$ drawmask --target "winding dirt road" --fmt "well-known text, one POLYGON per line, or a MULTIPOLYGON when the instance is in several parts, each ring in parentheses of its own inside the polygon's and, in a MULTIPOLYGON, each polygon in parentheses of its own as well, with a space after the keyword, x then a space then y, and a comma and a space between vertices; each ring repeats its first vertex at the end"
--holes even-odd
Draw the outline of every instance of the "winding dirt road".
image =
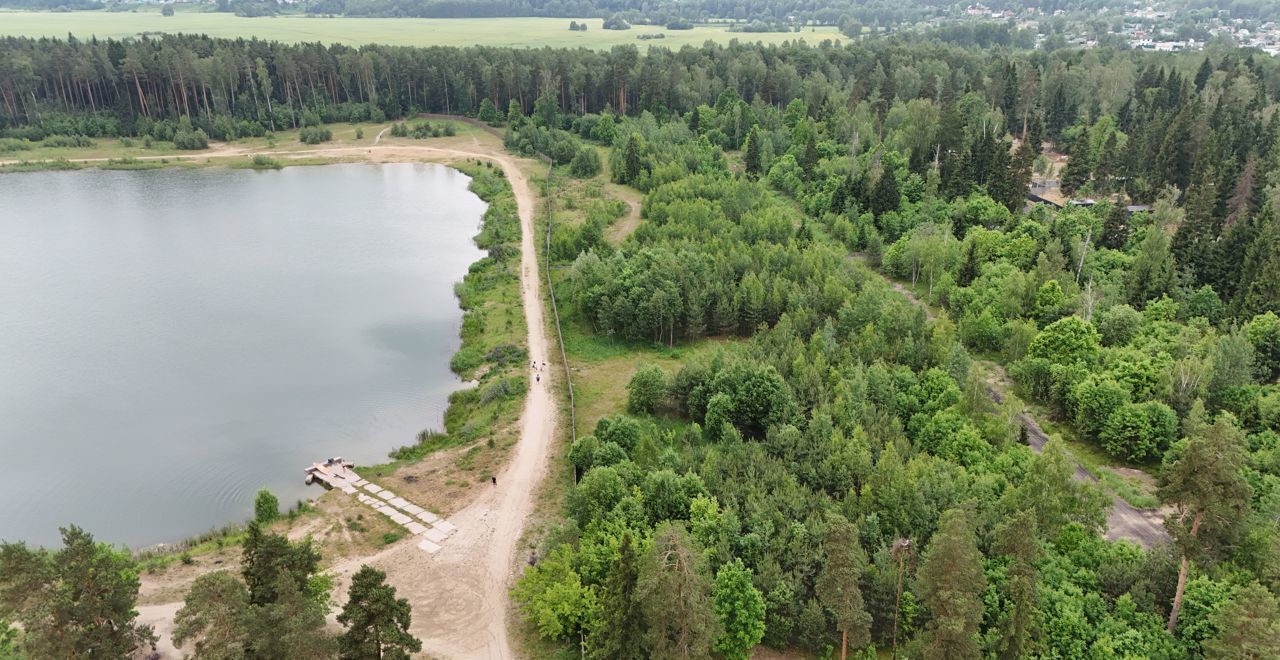
MULTIPOLYGON (((333 598, 344 601, 351 575, 366 563, 387 572, 388 580, 412 605, 412 633, 423 642, 423 653, 434 657, 499 659, 514 657, 508 632, 508 592, 515 575, 517 546, 533 509, 536 490, 545 475, 556 422, 556 409, 548 371, 541 380, 531 383, 520 419, 520 436, 507 466, 497 476, 497 486, 486 489, 466 507, 448 517, 458 530, 434 555, 422 551, 412 539, 400 542, 373 555, 353 557, 327 570, 337 578, 333 598)), ((522 231, 521 248, 522 299, 528 332, 527 342, 531 361, 552 363, 546 336, 533 223, 535 196, 516 160, 496 147, 474 141, 470 146, 433 147, 406 145, 322 148, 313 150, 264 153, 280 158, 351 157, 380 162, 428 159, 445 161, 474 158, 489 160, 501 167, 515 194, 522 231)), ((139 622, 153 625, 162 638, 158 649, 162 657, 180 657, 169 640, 173 616, 182 603, 167 603, 140 608, 139 622)))

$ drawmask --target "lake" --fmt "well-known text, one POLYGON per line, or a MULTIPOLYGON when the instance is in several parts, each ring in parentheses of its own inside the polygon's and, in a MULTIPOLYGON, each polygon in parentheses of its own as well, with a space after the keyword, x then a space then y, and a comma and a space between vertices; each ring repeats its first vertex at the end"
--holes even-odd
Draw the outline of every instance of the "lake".
POLYGON ((261 172, 215 168, 126 172, 97 170, 0 175, 0 539, 55 545, 60 524, 77 523, 102 540, 135 546, 174 541, 251 516, 253 495, 264 486, 278 495, 284 508, 319 491, 303 485, 303 469, 314 461, 339 455, 362 464, 385 461, 388 450, 414 442, 419 430, 441 427, 448 394, 464 385, 447 367, 459 344, 461 313, 452 289, 483 254, 472 242, 486 205, 466 188, 470 179, 456 170, 429 164, 351 164, 261 172))

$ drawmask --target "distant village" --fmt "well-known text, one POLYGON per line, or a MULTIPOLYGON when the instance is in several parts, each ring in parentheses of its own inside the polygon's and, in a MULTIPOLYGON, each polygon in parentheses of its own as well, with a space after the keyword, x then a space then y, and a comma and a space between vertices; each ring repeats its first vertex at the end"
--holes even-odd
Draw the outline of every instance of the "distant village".
POLYGON ((1280 22, 1251 20, 1233 17, 1229 10, 1213 10, 1179 11, 1162 3, 1136 3, 1103 12, 1085 22, 1062 11, 1044 12, 1034 6, 1018 12, 993 9, 981 3, 966 6, 962 13, 968 18, 1011 22, 1016 28, 1037 33, 1037 48, 1047 38, 1041 24, 1046 21, 1066 23, 1065 36, 1068 45, 1089 48, 1099 45, 1099 24, 1103 23, 1111 28, 1106 34, 1117 36, 1132 49, 1168 52, 1199 50, 1211 40, 1220 39, 1241 47, 1256 48, 1272 55, 1280 54, 1280 22))

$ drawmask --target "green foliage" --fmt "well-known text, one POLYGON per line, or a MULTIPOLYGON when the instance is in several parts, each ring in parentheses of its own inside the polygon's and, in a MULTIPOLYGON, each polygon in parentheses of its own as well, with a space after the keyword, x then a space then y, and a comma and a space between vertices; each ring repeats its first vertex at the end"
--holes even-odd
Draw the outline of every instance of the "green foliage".
POLYGON ((301 129, 299 133, 299 138, 302 143, 312 145, 320 144, 332 140, 332 133, 330 129, 318 126, 308 126, 301 129))
POLYGON ((752 651, 765 634, 765 603, 759 591, 752 585, 752 572, 744 567, 740 559, 735 559, 720 568, 716 575, 712 596, 716 615, 720 628, 720 633, 713 642, 713 648, 722 657, 732 660, 745 660, 752 656, 752 651))
POLYGON ((640 367, 633 375, 627 386, 628 395, 627 404, 627 411, 634 414, 641 414, 652 413, 663 401, 667 394, 667 379, 665 374, 657 365, 647 364, 640 367))
POLYGON ((1212 638, 1204 641, 1205 656, 1209 658, 1271 658, 1280 656, 1280 607, 1275 596, 1259 583, 1253 582, 1235 588, 1230 600, 1212 614, 1210 622, 1216 633, 1212 638))
POLYGON ((919 590, 923 603, 933 615, 926 628, 921 653, 926 658, 976 657, 979 653, 976 638, 983 611, 981 596, 987 585, 982 570, 982 555, 978 549, 969 516, 963 510, 953 509, 944 513, 939 523, 939 531, 934 536, 924 554, 918 576, 919 590))
POLYGON ((1029 357, 1045 359, 1055 364, 1069 364, 1075 362, 1091 362, 1096 358, 1100 345, 1100 338, 1096 328, 1078 317, 1072 316, 1051 323, 1035 337, 1028 350, 1029 357))
POLYGON ((1169 446, 1177 431, 1177 416, 1167 405, 1156 401, 1145 401, 1140 403, 1125 403, 1117 407, 1107 418, 1100 435, 1102 445, 1111 456, 1130 461, 1141 462, 1159 458, 1169 446))
POLYGON ((1130 402, 1130 391, 1128 387, 1108 377, 1092 376, 1074 386, 1071 395, 1074 419, 1077 428, 1089 439, 1098 440, 1113 413, 1130 402))
POLYGON ((580 148, 570 163, 570 171, 573 176, 579 178, 591 178, 599 174, 601 167, 601 161, 598 153, 593 148, 580 148))
POLYGON ((829 518, 826 536, 823 540, 822 549, 826 559, 815 585, 815 593, 826 608, 833 613, 837 628, 842 634, 842 656, 845 646, 851 643, 854 648, 864 648, 870 641, 871 615, 866 611, 862 591, 859 584, 867 563, 867 556, 861 546, 856 528, 841 516, 834 515, 829 518))
MULTIPOLYGON (((663 522, 655 528, 650 549, 641 561, 636 594, 648 624, 647 646, 653 658, 705 657, 709 653, 720 632, 716 616, 717 609, 711 593, 711 582, 706 573, 705 560, 683 526, 673 522, 663 522)), ((729 634, 737 636, 737 643, 753 634, 754 625, 745 617, 738 621, 745 626, 729 634)), ((743 603, 748 604, 749 596, 743 595, 743 603)), ((752 611, 742 613, 749 616, 752 611)))
POLYGON ((256 522, 249 525, 243 547, 241 574, 248 589, 250 604, 255 605, 266 605, 278 602, 286 592, 305 592, 314 585, 310 580, 317 573, 320 557, 309 540, 296 544, 290 542, 283 536, 262 531, 260 524, 256 522))
POLYGON ((564 639, 576 634, 594 615, 596 607, 595 590, 583 585, 573 566, 569 551, 562 547, 540 561, 537 565, 526 572, 512 593, 523 613, 536 627, 540 636, 550 639, 564 639))
POLYGON ((52 551, 31 549, 20 543, 0 543, 0 619, 11 618, 22 626, 20 648, 24 655, 34 658, 127 657, 152 647, 157 639, 150 626, 137 624, 135 605, 140 584, 135 561, 128 553, 99 542, 78 526, 61 528, 63 548, 52 551))
POLYGON ((639 660, 644 658, 645 626, 636 591, 639 577, 638 550, 630 532, 623 532, 619 545, 617 558, 599 592, 599 615, 589 623, 590 632, 586 642, 587 656, 595 660, 639 660))
POLYGON ((172 137, 175 148, 182 150, 202 150, 208 148, 208 136, 202 129, 198 128, 193 130, 189 128, 183 128, 174 133, 172 137))
POLYGON ((1255 358, 1254 362, 1256 370, 1260 378, 1265 381, 1271 381, 1280 376, 1280 317, 1270 311, 1252 318, 1243 328, 1245 336, 1254 347, 1255 358))
POLYGON ((254 505, 255 514, 254 521, 261 525, 267 525, 279 518, 280 513, 279 508, 279 502, 275 495, 266 489, 262 489, 257 494, 255 498, 254 505))
POLYGON ((395 597, 395 588, 386 583, 386 573, 364 565, 352 578, 348 602, 337 616, 337 621, 348 629, 337 638, 340 657, 346 659, 384 658, 390 660, 408 660, 410 654, 421 651, 422 644, 408 632, 411 621, 411 609, 407 599, 395 597))
POLYGON ((198 577, 189 588, 183 607, 175 614, 173 640, 175 646, 183 647, 193 640, 193 657, 231 660, 244 657, 252 643, 249 637, 251 611, 248 599, 248 591, 243 581, 228 571, 216 571, 198 577))
POLYGON ((504 120, 504 118, 491 99, 486 96, 481 102, 478 110, 477 117, 480 120, 491 126, 499 126, 504 120))

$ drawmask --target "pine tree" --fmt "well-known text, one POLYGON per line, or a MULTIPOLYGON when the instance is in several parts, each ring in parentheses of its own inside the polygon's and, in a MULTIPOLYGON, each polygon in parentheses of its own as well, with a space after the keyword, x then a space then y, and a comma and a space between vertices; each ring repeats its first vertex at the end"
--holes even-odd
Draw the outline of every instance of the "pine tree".
POLYGON ((1166 472, 1159 490, 1161 500, 1175 506, 1175 512, 1166 519, 1166 524, 1182 556, 1177 584, 1168 621, 1168 629, 1171 634, 1176 630, 1191 559, 1208 556, 1234 539, 1240 523, 1249 509, 1252 489, 1241 473, 1245 455, 1242 433, 1229 415, 1223 414, 1212 425, 1192 424, 1186 442, 1177 458, 1166 472))
POLYGON ((639 570, 634 543, 630 532, 624 532, 620 542, 618 558, 610 569, 600 592, 600 616, 595 619, 586 643, 588 657, 594 660, 640 660, 647 657, 644 648, 645 625, 637 594, 639 570))
POLYGON ((1081 126, 1072 146, 1066 166, 1063 171, 1060 185, 1063 192, 1068 195, 1072 195, 1090 180, 1093 167, 1090 142, 1088 129, 1081 126))
POLYGON ((979 263, 976 251, 976 240, 969 240, 966 245, 964 256, 959 270, 957 274, 957 283, 961 286, 969 286, 977 277, 979 273, 979 263))
POLYGON ((348 629, 338 637, 339 656, 345 660, 408 660, 410 654, 421 651, 422 644, 408 632, 411 621, 411 608, 407 599, 397 597, 395 588, 385 583, 386 573, 365 565, 353 576, 347 604, 337 616, 337 621, 348 629))
POLYGON ((877 218, 889 212, 899 210, 901 199, 895 175, 892 169, 886 168, 877 181, 871 195, 870 204, 870 209, 877 218))
POLYGON ((513 130, 521 126, 525 120, 521 106, 515 98, 509 102, 507 116, 508 128, 513 130))
POLYGON ((1185 202, 1186 218, 1177 228, 1172 240, 1171 249, 1178 265, 1188 270, 1199 280, 1206 279, 1212 268, 1213 253, 1218 233, 1215 212, 1218 196, 1214 168, 1207 163, 1197 167, 1194 184, 1188 189, 1185 202))
POLYGON ((1129 238, 1129 230, 1128 226, 1129 212, 1122 203, 1114 203, 1105 219, 1099 243, 1103 247, 1119 250, 1123 249, 1129 238))
POLYGON ((859 542, 857 529, 842 516, 832 515, 828 522, 828 529, 822 545, 826 560, 815 584, 816 594, 825 607, 834 614, 837 626, 841 633, 841 660, 845 660, 851 637, 854 648, 864 648, 870 641, 871 615, 866 611, 859 583, 867 563, 867 557, 859 542))
POLYGON ((1213 615, 1212 620, 1216 635, 1204 643, 1205 656, 1215 660, 1266 660, 1280 657, 1280 604, 1266 587, 1256 582, 1236 588, 1230 602, 1213 615))
POLYGON ((986 584, 982 568, 982 559, 968 514, 961 509, 951 509, 942 514, 939 526, 924 556, 918 577, 921 600, 932 614, 924 635, 923 657, 933 659, 968 658, 980 656, 977 635, 983 612, 982 597, 986 584))
POLYGON ((1241 271, 1239 291, 1233 303, 1233 310, 1238 318, 1249 318, 1270 311, 1280 312, 1280 224, 1271 205, 1267 204, 1255 221, 1254 236, 1246 251, 1241 271))
POLYGON ((650 550, 641 562, 637 586, 637 595, 648 626, 648 657, 663 659, 708 657, 718 628, 711 597, 711 586, 706 574, 705 559, 682 525, 668 521, 662 523, 655 529, 650 550))
POLYGON ((1034 510, 1022 510, 1011 515, 995 529, 995 551, 1010 558, 1006 581, 1003 587, 1003 596, 1010 604, 1010 608, 1004 612, 999 624, 1001 633, 999 644, 1000 657, 1010 659, 1023 658, 1030 644, 1034 625, 1038 617, 1037 571, 1034 565, 1040 553, 1036 520, 1034 510))
POLYGON ((1212 64, 1209 58, 1205 57, 1200 66, 1194 79, 1194 84, 1197 92, 1202 92, 1213 72, 1212 64))
POLYGON ((22 650, 30 658, 126 658, 148 648, 154 649, 155 637, 150 626, 137 624, 135 606, 139 585, 136 562, 129 553, 95 541, 91 535, 77 526, 60 529, 64 546, 56 551, 31 550, 23 544, 0 543, 0 614, 13 615, 22 627, 22 650))
POLYGON ((276 602, 285 587, 301 591, 309 579, 318 571, 320 555, 312 546, 310 540, 297 544, 290 543, 283 535, 264 533, 258 523, 254 522, 249 524, 243 547, 242 562, 242 576, 248 588, 250 604, 262 605, 276 602))
POLYGON ((228 571, 217 571, 200 576, 194 581, 185 598, 183 607, 176 613, 172 638, 175 646, 181 647, 191 640, 195 640, 193 657, 217 659, 243 658, 249 638, 249 622, 251 614, 247 589, 242 581, 228 571))
POLYGON ((753 125, 749 131, 746 141, 744 160, 745 169, 748 175, 756 177, 762 174, 762 158, 759 131, 757 126, 753 125))

